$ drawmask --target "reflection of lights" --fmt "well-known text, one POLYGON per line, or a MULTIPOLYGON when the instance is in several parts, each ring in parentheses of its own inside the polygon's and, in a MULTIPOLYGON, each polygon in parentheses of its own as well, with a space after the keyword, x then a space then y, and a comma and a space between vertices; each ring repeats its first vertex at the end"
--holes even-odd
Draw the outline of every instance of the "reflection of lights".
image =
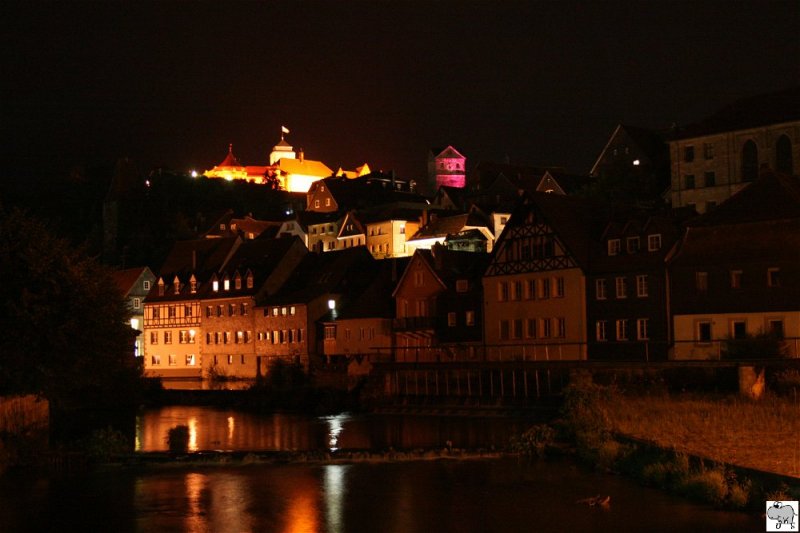
POLYGON ((343 423, 350 417, 346 415, 334 415, 336 416, 325 417, 328 423, 329 433, 329 440, 328 444, 330 452, 334 452, 338 450, 338 446, 339 436, 343 429, 343 423))
POLYGON ((228 434, 228 438, 229 444, 233 439, 234 432, 235 426, 235 422, 234 417, 230 416, 227 418, 228 434))
POLYGON ((345 477, 350 465, 326 465, 324 468, 324 476, 323 481, 325 505, 326 509, 326 519, 328 531, 343 531, 342 516, 343 503, 346 493, 346 488, 345 477))
POLYGON ((194 416, 188 420, 189 434, 189 440, 188 447, 189 451, 198 451, 197 438, 197 420, 194 416))
POLYGON ((208 520, 207 515, 204 511, 203 493, 207 488, 208 480, 205 475, 197 473, 188 473, 185 478, 186 501, 188 505, 188 509, 184 521, 186 531, 204 531, 208 529, 208 520))

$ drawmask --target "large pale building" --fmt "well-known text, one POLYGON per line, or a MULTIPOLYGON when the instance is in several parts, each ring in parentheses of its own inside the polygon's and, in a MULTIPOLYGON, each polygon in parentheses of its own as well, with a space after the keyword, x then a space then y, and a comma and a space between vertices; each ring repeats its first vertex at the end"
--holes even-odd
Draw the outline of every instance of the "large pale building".
POLYGON ((772 95, 764 95, 736 102, 701 122, 683 129, 670 143, 671 175, 671 199, 673 207, 691 206, 701 213, 707 212, 756 179, 762 167, 767 167, 789 175, 798 174, 800 167, 800 90, 793 89, 772 95))

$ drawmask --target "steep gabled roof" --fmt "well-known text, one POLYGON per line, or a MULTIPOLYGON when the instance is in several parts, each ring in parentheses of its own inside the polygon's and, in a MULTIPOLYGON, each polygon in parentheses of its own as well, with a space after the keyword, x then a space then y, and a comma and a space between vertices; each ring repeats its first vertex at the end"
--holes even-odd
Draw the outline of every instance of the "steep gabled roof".
POLYGON ((186 280, 191 273, 195 273, 198 280, 208 279, 210 275, 222 269, 228 259, 242 241, 237 237, 229 237, 214 239, 201 239, 175 242, 157 274, 164 279, 166 283, 171 282, 174 276, 178 275, 182 281, 186 280))
POLYGON ((280 158, 275 164, 276 168, 285 173, 290 174, 298 174, 302 175, 320 177, 320 178, 327 177, 332 175, 332 170, 323 163, 319 161, 304 159, 280 158))
POLYGON ((232 142, 229 146, 229 151, 225 158, 217 167, 242 167, 240 162, 233 153, 232 148, 232 142))
POLYGON ((123 296, 127 295, 131 290, 142 275, 149 270, 147 266, 121 270, 112 272, 112 276, 116 284, 123 296))

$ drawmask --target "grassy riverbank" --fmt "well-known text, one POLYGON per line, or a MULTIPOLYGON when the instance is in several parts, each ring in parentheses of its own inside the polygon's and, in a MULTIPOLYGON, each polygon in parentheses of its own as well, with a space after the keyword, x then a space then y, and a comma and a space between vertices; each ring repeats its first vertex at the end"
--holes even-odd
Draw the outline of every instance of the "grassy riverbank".
POLYGON ((663 389, 658 393, 642 392, 642 387, 632 388, 639 392, 625 394, 617 387, 595 384, 591 375, 574 375, 574 381, 565 391, 562 417, 551 426, 541 425, 529 429, 515 444, 517 450, 531 454, 541 454, 553 449, 552 445, 559 442, 571 445, 579 458, 601 470, 624 473, 644 483, 720 507, 756 509, 766 499, 796 499, 800 494, 800 408, 795 397, 768 396, 760 401, 746 400, 735 395, 669 393, 663 389))
POLYGON ((610 395, 602 406, 613 432, 650 441, 661 447, 726 463, 762 471, 800 478, 800 404, 793 399, 770 396, 758 401, 747 400, 740 397, 705 397, 676 395, 644 396, 610 395))

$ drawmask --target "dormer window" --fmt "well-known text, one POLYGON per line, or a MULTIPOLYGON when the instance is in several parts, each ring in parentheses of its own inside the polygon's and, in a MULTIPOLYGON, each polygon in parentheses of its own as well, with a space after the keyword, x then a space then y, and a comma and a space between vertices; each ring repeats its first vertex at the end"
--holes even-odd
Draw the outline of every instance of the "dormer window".
POLYGON ((252 273, 248 273, 246 279, 246 285, 248 289, 252 289, 254 284, 253 275, 252 273))
POLYGON ((637 235, 636 237, 627 237, 627 252, 630 254, 634 254, 639 252, 640 248, 640 239, 637 235))
POLYGON ((212 288, 213 292, 218 292, 219 290, 219 281, 215 279, 212 282, 212 288))
POLYGON ((226 276, 223 281, 223 288, 225 291, 229 291, 230 289, 230 279, 226 276))
POLYGON ((236 290, 240 290, 242 285, 241 280, 241 276, 237 274, 234 281, 236 290))
POLYGON ((190 279, 190 290, 192 294, 196 293, 197 291, 197 283, 196 279, 193 274, 190 279))
POLYGON ((174 294, 179 294, 180 292, 180 281, 178 277, 176 275, 173 282, 174 294))
POLYGON ((164 296, 165 289, 165 285, 163 279, 159 278, 158 283, 158 295, 160 296, 164 296))
POLYGON ((464 279, 460 279, 456 281, 456 292, 463 293, 463 292, 467 292, 468 288, 468 280, 464 279))
POLYGON ((620 239, 609 239, 607 244, 608 254, 610 256, 614 256, 619 254, 621 250, 621 243, 620 239))

